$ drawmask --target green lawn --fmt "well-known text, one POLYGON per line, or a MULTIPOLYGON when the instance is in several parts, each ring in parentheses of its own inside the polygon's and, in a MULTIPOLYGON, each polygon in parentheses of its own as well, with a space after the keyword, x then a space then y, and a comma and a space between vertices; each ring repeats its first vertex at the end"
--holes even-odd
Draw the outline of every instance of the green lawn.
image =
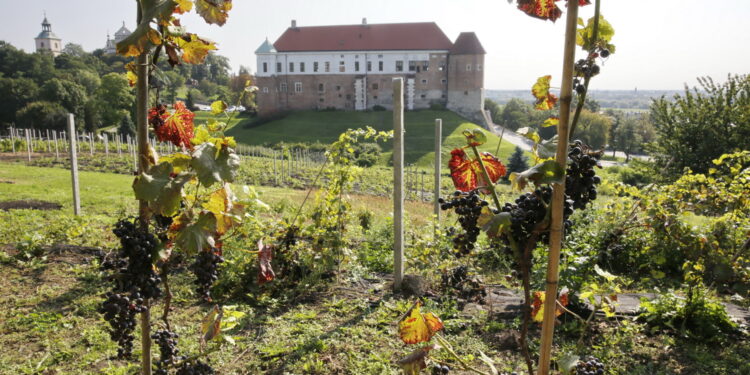
MULTIPOLYGON (((340 134, 350 128, 370 126, 378 130, 392 130, 392 112, 301 111, 295 112, 284 118, 249 128, 250 119, 244 119, 236 126, 230 128, 226 134, 233 136, 241 143, 249 145, 274 144, 280 142, 294 143, 299 142, 312 142, 330 143, 337 139, 340 134)), ((440 118, 443 122, 442 143, 443 147, 442 156, 445 162, 449 156, 450 150, 466 144, 461 132, 478 126, 450 111, 441 111, 425 110, 405 113, 405 162, 425 167, 432 166, 434 155, 434 129, 435 119, 440 118)), ((500 149, 500 158, 506 161, 514 149, 513 145, 504 141, 500 149)), ((499 138, 489 133, 487 144, 481 150, 495 152, 499 138)), ((384 152, 383 160, 389 160, 393 144, 389 142, 382 145, 384 152)))

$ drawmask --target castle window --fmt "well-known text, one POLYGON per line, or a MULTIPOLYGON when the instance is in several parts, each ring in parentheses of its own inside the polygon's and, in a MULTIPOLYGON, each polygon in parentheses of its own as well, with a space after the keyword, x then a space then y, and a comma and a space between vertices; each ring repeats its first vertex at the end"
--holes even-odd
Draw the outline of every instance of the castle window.
POLYGON ((340 91, 341 90, 341 86, 339 85, 336 86, 336 91, 340 91))
POLYGON ((319 102, 324 102, 324 98, 322 96, 320 99, 319 97, 319 102))
POLYGON ((374 90, 378 90, 379 88, 379 84, 377 83, 373 83, 372 85, 372 89, 374 90))
POLYGON ((381 59, 384 57, 382 56, 384 55, 380 54, 379 53, 378 58, 382 58, 381 59))
POLYGON ((325 72, 330 72, 330 62, 325 62, 325 72))
POLYGON ((339 58, 342 58, 343 60, 344 56, 343 54, 339 56, 341 57, 339 58))
POLYGON ((428 82, 428 80, 426 79, 422 79, 421 82, 423 84, 427 84, 428 82))
POLYGON ((472 64, 467 64, 466 67, 466 71, 471 71, 472 69, 472 64))
POLYGON ((41 42, 41 47, 44 47, 44 42, 41 42))
POLYGON ((289 64, 289 72, 294 72, 294 64, 295 63, 291 62, 289 64))
POLYGON ((280 91, 283 92, 287 92, 287 84, 285 83, 281 83, 280 86, 280 91))
POLYGON ((56 49, 59 48, 58 43, 55 43, 55 47, 56 49))
POLYGON ((379 71, 381 71, 382 73, 384 66, 383 61, 379 61, 379 71))
POLYGON ((429 69, 429 61, 424 61, 422 65, 422 70, 424 71, 428 71, 429 69))
POLYGON ((276 65, 276 72, 278 73, 282 72, 282 63, 278 62, 276 65))
POLYGON ((371 61, 367 61, 367 69, 368 73, 370 71, 372 71, 372 63, 371 61))
POLYGON ((441 63, 438 68, 439 71, 444 71, 445 69, 445 64, 443 63, 441 63))
POLYGON ((325 87, 324 83, 319 83, 318 87, 318 91, 322 93, 323 92, 325 92, 325 87))
POLYGON ((305 72, 305 64, 304 62, 300 62, 300 72, 305 72))
POLYGON ((413 71, 412 72, 417 70, 417 65, 415 61, 409 61, 409 71, 413 71))
POLYGON ((359 61, 355 61, 355 71, 359 72, 358 71, 360 70, 360 66, 359 61))
POLYGON ((314 72, 318 72, 319 68, 319 65, 317 61, 313 63, 313 70, 314 72))
POLYGON ((340 61, 339 64, 339 72, 345 72, 345 63, 344 61, 340 61))
POLYGON ((294 85, 294 91, 297 93, 301 93, 302 91, 302 83, 300 82, 295 82, 294 85))
POLYGON ((476 69, 476 71, 481 71, 481 64, 477 64, 476 69))
POLYGON ((351 94, 346 94, 346 98, 347 100, 351 100, 351 94))
POLYGON ((447 84, 447 79, 441 79, 441 83, 443 84, 447 84))
POLYGON ((468 91, 464 91, 464 95, 468 95, 468 91))
POLYGON ((373 95, 373 99, 378 99, 378 97, 376 94, 374 97, 373 95))
POLYGON ((267 62, 263 62, 263 72, 266 73, 267 73, 268 69, 267 62))
POLYGON ((422 98, 420 99, 425 99, 426 97, 425 93, 424 95, 423 93, 420 97, 422 98))
POLYGON ((398 59, 395 63, 395 70, 398 72, 402 72, 403 70, 403 61, 399 60, 398 59))
POLYGON ((268 93, 269 91, 268 87, 263 87, 262 90, 263 93, 268 93))

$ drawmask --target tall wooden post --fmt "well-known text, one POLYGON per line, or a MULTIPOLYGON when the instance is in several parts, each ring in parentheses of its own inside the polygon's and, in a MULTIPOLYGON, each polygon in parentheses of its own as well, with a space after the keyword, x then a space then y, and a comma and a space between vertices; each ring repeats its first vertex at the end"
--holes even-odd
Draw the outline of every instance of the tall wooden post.
POLYGON ((439 222, 441 209, 438 200, 441 194, 441 174, 442 130, 442 119, 435 119, 435 132, 434 151, 435 155, 434 162, 434 212, 437 222, 439 222))
POLYGON ((28 161, 31 162, 31 157, 32 147, 32 143, 31 145, 32 140, 30 135, 30 131, 31 130, 27 129, 25 131, 26 138, 27 152, 28 157, 28 161))
MULTIPOLYGON (((546 280, 545 297, 539 362, 537 375, 544 375, 549 374, 554 328, 559 276, 559 263, 563 232, 563 213, 565 186, 563 177, 563 183, 553 185, 553 194, 551 206, 550 238, 549 243, 550 247, 546 280)), ((558 127, 558 141, 556 155, 556 162, 565 170, 567 162, 568 146, 568 130, 570 118, 570 109, 572 98, 572 81, 574 70, 578 8, 578 1, 568 2, 563 63, 562 81, 560 95, 560 119, 558 127)))
POLYGON ((57 131, 53 131, 53 135, 55 148, 55 156, 56 160, 59 159, 59 153, 58 140, 57 131))
POLYGON ((394 202, 394 287, 396 290, 400 289, 403 278, 404 268, 404 230, 403 226, 404 214, 404 176, 403 172, 404 162, 404 109, 403 90, 404 82, 402 77, 393 78, 393 119, 394 135, 393 156, 394 178, 394 192, 393 196, 394 202))
POLYGON ((69 113, 67 118, 70 143, 70 150, 71 170, 73 197, 74 215, 80 215, 80 206, 79 183, 77 159, 77 154, 76 141, 77 143, 74 119, 74 114, 69 113))

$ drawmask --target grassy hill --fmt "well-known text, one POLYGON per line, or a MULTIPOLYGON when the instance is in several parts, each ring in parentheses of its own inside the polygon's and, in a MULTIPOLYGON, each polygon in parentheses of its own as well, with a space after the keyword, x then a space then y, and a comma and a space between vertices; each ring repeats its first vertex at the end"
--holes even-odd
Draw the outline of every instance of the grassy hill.
MULTIPOLYGON (((238 142, 251 145, 274 144, 280 142, 316 142, 329 143, 337 139, 338 135, 350 128, 369 126, 379 130, 392 130, 392 112, 301 111, 295 112, 284 118, 259 125, 247 127, 251 119, 240 118, 240 122, 229 129, 227 134, 235 137, 238 142)), ((405 113, 405 163, 426 167, 431 166, 434 158, 434 127, 435 119, 440 118, 443 122, 442 144, 443 148, 443 161, 447 160, 451 149, 464 145, 465 141, 461 134, 464 130, 479 127, 450 111, 423 110, 405 113)), ((497 136, 488 133, 488 142, 481 150, 495 153, 499 140, 497 136)), ((507 161, 515 146, 507 142, 503 142, 500 148, 500 159, 507 161)), ((383 161, 389 160, 392 153, 392 142, 381 144, 384 152, 383 161)))

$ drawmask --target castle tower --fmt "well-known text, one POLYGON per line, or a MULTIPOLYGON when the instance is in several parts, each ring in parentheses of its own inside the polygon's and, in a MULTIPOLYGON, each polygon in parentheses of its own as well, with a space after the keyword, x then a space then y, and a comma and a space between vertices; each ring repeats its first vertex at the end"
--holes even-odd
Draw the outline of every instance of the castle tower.
POLYGON ((35 39, 36 51, 42 53, 51 53, 55 58, 62 53, 62 43, 61 39, 54 34, 51 30, 51 25, 47 19, 46 14, 42 23, 42 31, 35 39))
POLYGON ((472 120, 482 120, 484 107, 484 57, 486 53, 474 32, 462 32, 456 40, 449 54, 448 85, 448 108, 472 120))

